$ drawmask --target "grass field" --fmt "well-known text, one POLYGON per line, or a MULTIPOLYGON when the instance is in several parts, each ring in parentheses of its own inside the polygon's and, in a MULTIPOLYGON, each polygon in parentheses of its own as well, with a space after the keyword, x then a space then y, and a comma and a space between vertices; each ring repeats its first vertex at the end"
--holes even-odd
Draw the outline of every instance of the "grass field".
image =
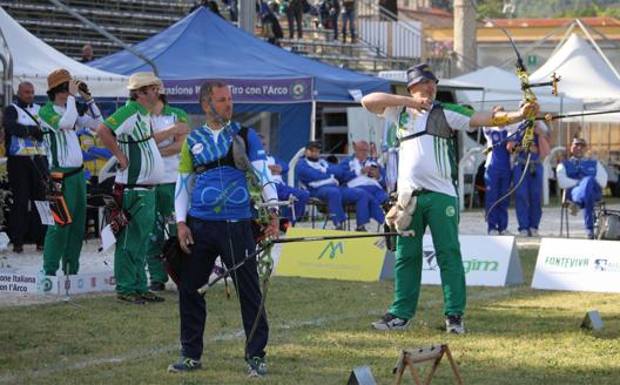
MULTIPOLYGON (((165 372, 167 365, 177 359, 179 320, 176 293, 166 293, 166 303, 139 307, 118 303, 111 294, 76 298, 72 302, 33 306, 7 307, 0 309, 0 384, 150 384, 181 385, 262 383, 267 384, 345 384, 351 368, 369 364, 378 384, 391 384, 394 378, 391 372, 401 348, 448 343, 459 365, 466 384, 486 385, 597 384, 620 384, 620 300, 619 295, 536 291, 529 288, 529 282, 522 286, 509 288, 470 288, 466 323, 469 333, 463 336, 446 335, 440 328, 443 322, 440 287, 423 287, 418 314, 411 328, 404 332, 383 333, 370 330, 369 323, 381 315, 391 298, 392 282, 364 283, 273 277, 267 303, 271 328, 271 337, 268 349, 269 375, 261 379, 250 379, 246 376, 237 299, 226 300, 221 286, 214 289, 209 296, 210 315, 207 324, 204 370, 189 374, 173 375, 165 372), (602 333, 581 332, 579 325, 586 311, 592 308, 599 309, 606 325, 602 333)), ((537 249, 520 250, 525 277, 531 279, 537 249)), ((452 384, 448 363, 443 361, 433 384, 452 384)), ((413 384, 411 377, 404 383, 413 384)))

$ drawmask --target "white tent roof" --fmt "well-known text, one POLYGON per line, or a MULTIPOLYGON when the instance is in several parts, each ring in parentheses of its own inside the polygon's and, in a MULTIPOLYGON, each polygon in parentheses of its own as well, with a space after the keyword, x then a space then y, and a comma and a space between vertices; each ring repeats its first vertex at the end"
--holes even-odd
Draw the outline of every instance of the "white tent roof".
MULTIPOLYGON (((558 85, 559 91, 569 96, 583 99, 586 104, 594 103, 603 104, 620 99, 620 81, 618 77, 601 56, 588 42, 573 33, 557 51, 536 71, 530 77, 531 82, 540 82, 549 81, 551 76, 554 72, 562 77, 558 85)), ((549 93, 549 87, 539 89, 549 93)))
POLYGON ((47 75, 54 70, 61 68, 65 68, 76 78, 87 82, 90 89, 95 97, 127 97, 128 93, 126 86, 128 77, 96 69, 78 62, 66 56, 34 36, 8 15, 5 10, 0 7, 0 27, 8 46, 13 62, 13 88, 15 89, 18 83, 26 80, 33 83, 36 95, 45 95, 47 88, 47 75))
MULTIPOLYGON (((489 66, 478 70, 452 79, 478 85, 485 88, 485 92, 475 91, 457 91, 457 96, 461 102, 465 102, 473 106, 477 110, 489 110, 495 105, 502 105, 504 108, 512 110, 517 109, 523 94, 520 89, 520 82, 516 74, 501 69, 493 66, 489 66)), ((541 110, 547 112, 563 112, 583 109, 583 104, 581 100, 568 97, 564 95, 557 97, 551 96, 551 91, 538 88, 535 93, 541 106, 541 110)))

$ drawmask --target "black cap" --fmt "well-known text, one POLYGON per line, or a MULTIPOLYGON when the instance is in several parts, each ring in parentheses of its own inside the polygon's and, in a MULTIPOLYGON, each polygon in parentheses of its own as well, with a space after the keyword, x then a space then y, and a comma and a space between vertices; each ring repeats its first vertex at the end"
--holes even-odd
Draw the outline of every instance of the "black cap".
POLYGON ((320 142, 318 141, 311 141, 307 143, 306 148, 307 149, 316 149, 321 150, 322 148, 322 146, 320 142))
POLYGON ((436 82, 434 83, 438 83, 438 80, 432 71, 429 65, 425 63, 422 63, 411 67, 407 69, 407 86, 408 88, 418 83, 423 80, 431 80, 436 82))

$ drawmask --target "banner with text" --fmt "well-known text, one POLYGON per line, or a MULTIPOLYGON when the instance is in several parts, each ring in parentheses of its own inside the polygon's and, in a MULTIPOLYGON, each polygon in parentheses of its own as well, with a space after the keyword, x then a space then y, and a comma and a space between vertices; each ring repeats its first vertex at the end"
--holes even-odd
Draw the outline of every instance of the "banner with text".
POLYGON ((308 102, 312 100, 312 78, 295 78, 293 79, 203 79, 181 80, 164 80, 164 86, 169 101, 178 102, 197 102, 201 85, 207 80, 221 81, 231 86, 231 90, 233 102, 238 103, 291 103, 308 102))
POLYGON ((599 292, 620 292, 620 242, 614 241, 554 238, 542 238, 532 282, 532 288, 540 289, 599 292))
MULTIPOLYGON (((459 239, 463 264, 466 276, 466 285, 471 286, 501 286, 519 284, 523 282, 523 275, 514 237, 508 236, 483 236, 461 235, 459 239)), ((440 272, 434 247, 430 235, 424 235, 423 243, 422 284, 441 284, 440 272)), ((381 275, 382 279, 393 278, 394 254, 388 251, 381 275)))
MULTIPOLYGON (((302 242, 283 244, 281 250, 276 272, 278 276, 293 276, 315 278, 325 278, 343 280, 368 281, 378 281, 380 276, 381 268, 383 264, 385 249, 382 236, 375 238, 368 238, 302 242)), ((348 235, 360 233, 302 228, 296 227, 288 230, 287 237, 319 237, 333 235, 348 235)))
POLYGON ((6 293, 23 294, 37 294, 70 295, 94 292, 114 291, 116 282, 112 271, 107 272, 87 273, 65 276, 45 276, 42 272, 32 271, 25 271, 14 269, 0 269, 0 292, 6 293))

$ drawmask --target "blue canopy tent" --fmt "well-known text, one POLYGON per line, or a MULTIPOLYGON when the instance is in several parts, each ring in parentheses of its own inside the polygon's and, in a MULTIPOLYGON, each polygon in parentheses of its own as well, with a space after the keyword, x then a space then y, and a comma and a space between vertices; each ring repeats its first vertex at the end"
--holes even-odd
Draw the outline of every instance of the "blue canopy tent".
MULTIPOLYGON (((156 63, 159 75, 164 81, 169 100, 173 103, 180 103, 191 113, 201 113, 197 100, 199 87, 206 80, 222 80, 232 85, 235 113, 268 111, 280 114, 279 125, 271 151, 282 158, 289 159, 297 149, 303 146, 313 133, 311 122, 315 103, 355 103, 348 90, 358 90, 365 94, 376 91, 389 91, 389 81, 338 68, 297 55, 258 39, 217 16, 204 7, 200 8, 160 33, 132 47, 156 63)), ((128 51, 124 50, 90 63, 94 67, 125 75, 140 71, 152 71, 151 67, 128 51)))

